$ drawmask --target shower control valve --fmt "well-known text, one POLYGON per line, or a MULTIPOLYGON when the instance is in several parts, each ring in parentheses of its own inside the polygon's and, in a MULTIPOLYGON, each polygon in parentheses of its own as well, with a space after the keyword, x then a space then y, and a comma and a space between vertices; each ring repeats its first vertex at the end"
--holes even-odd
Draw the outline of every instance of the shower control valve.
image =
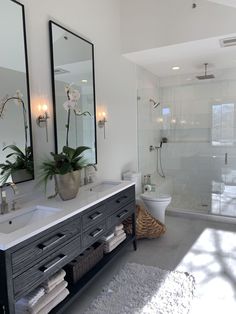
POLYGON ((156 147, 152 145, 149 146, 149 151, 151 152, 156 150, 156 147))

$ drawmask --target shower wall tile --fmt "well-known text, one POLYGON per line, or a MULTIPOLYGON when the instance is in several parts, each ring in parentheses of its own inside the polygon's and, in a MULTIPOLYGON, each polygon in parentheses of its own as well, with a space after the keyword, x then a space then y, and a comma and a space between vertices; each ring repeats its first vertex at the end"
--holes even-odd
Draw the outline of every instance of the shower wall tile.
MULTIPOLYGON (((139 104, 138 126, 139 130, 139 166, 141 172, 154 174, 153 178, 157 177, 158 185, 160 189, 157 171, 157 156, 155 152, 149 152, 149 144, 158 146, 162 137, 168 137, 168 144, 163 144, 162 153, 162 166, 167 178, 171 183, 171 191, 178 204, 184 203, 201 210, 212 210, 216 213, 226 206, 228 198, 223 202, 226 186, 236 186, 236 72, 231 70, 227 78, 226 72, 222 70, 222 80, 211 81, 182 83, 175 78, 176 85, 171 85, 171 79, 160 80, 161 84, 157 94, 162 104, 154 110, 147 101, 139 104), (232 127, 228 122, 222 122, 227 116, 219 116, 219 125, 215 125, 213 133, 212 129, 213 123, 213 105, 219 105, 229 103, 235 104, 232 127), (223 145, 222 139, 233 134, 231 145, 223 145), (219 146, 215 145, 212 141, 213 134, 219 134, 219 146), (225 154, 228 154, 228 164, 225 166, 225 154)), ((145 95, 150 94, 150 89, 145 95)))

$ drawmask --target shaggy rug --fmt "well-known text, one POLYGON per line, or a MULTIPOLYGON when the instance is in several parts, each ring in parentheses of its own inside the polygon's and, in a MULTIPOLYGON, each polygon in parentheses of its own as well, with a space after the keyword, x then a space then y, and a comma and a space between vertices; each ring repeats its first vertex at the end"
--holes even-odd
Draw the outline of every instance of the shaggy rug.
POLYGON ((124 267, 102 291, 100 295, 94 300, 86 312, 86 314, 160 314, 185 314, 189 312, 192 299, 195 287, 195 282, 193 276, 183 272, 162 270, 156 267, 142 265, 131 263, 124 266, 124 267))

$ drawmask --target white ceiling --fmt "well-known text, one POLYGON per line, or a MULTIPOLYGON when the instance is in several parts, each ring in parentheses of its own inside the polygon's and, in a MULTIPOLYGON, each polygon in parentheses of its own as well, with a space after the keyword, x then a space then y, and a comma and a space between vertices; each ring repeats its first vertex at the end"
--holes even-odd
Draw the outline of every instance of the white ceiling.
POLYGON ((236 7, 236 0, 209 0, 207 1, 213 2, 224 5, 229 6, 236 7))
POLYGON ((236 67, 236 46, 222 48, 220 45, 220 39, 232 37, 236 37, 236 33, 229 35, 206 39, 174 45, 157 48, 148 50, 125 54, 124 56, 128 58, 131 61, 145 68, 159 77, 163 77, 175 75, 179 75, 191 73, 204 73, 204 63, 209 63, 209 72, 213 73, 218 70, 236 67), (173 66, 179 66, 181 70, 175 71, 171 70, 173 66))

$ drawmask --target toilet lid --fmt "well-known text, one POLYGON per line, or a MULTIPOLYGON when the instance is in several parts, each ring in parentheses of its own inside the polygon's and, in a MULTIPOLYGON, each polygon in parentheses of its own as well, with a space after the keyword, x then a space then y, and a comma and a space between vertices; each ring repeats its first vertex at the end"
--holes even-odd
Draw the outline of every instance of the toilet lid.
POLYGON ((163 194, 150 192, 149 193, 145 193, 140 195, 142 199, 144 199, 156 201, 158 200, 159 201, 169 201, 171 200, 171 196, 167 194, 163 194))

